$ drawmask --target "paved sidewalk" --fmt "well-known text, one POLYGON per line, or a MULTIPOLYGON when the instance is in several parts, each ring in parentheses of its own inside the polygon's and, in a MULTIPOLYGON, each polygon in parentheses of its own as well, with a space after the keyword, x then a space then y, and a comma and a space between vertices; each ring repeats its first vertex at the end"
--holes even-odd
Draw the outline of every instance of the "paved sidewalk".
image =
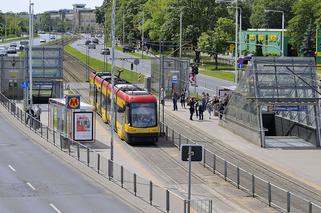
POLYGON ((244 154, 249 156, 282 172, 289 176, 302 182, 316 189, 321 191, 321 149, 302 150, 298 150, 264 149, 256 145, 220 126, 218 117, 215 117, 209 120, 208 111, 204 112, 204 121, 199 121, 194 114, 193 122, 189 120, 189 107, 183 110, 178 102, 178 111, 173 111, 171 100, 167 100, 165 108, 165 113, 169 113, 195 126, 197 129, 202 130, 212 137, 221 141, 236 150, 238 150, 244 154))

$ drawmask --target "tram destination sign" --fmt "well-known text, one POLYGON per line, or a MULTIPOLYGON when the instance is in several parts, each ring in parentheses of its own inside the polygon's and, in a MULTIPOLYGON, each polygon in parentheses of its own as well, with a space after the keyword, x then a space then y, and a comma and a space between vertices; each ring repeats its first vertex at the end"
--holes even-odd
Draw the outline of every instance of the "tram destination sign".
POLYGON ((307 108, 307 106, 273 106, 273 107, 272 111, 275 112, 285 112, 294 111, 298 112, 305 111, 309 110, 307 108))

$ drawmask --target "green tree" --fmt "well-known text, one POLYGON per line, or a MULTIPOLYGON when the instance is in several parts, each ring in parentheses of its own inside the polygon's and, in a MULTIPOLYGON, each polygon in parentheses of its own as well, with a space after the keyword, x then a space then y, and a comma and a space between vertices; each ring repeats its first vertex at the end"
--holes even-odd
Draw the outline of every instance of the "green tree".
POLYGON ((224 53, 229 43, 229 41, 233 40, 233 36, 235 32, 235 28, 234 30, 235 25, 233 21, 233 20, 226 18, 219 18, 216 23, 216 27, 212 30, 208 30, 207 32, 203 32, 199 38, 198 41, 198 45, 202 52, 208 53, 210 56, 214 56, 215 59, 216 69, 218 69, 218 54, 223 53, 224 53))

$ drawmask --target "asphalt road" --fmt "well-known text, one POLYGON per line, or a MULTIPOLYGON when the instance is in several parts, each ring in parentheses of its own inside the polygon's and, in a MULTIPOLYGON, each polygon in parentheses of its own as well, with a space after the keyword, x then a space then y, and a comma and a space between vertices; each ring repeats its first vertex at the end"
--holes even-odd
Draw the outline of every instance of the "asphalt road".
POLYGON ((116 197, 95 185, 74 170, 70 167, 64 164, 37 145, 33 144, 26 136, 20 133, 12 126, 0 115, 0 138, 0 212, 4 213, 11 212, 40 212, 44 213, 49 212, 63 213, 68 212, 85 212, 136 212, 116 197))
MULTIPOLYGON (((197 77, 197 84, 198 86, 195 90, 194 86, 190 86, 190 91, 193 92, 196 90, 199 94, 203 92, 208 93, 212 95, 216 94, 217 88, 220 87, 228 87, 236 85, 232 82, 216 78, 210 76, 198 74, 197 77)), ((129 61, 116 60, 116 66, 125 68, 130 70, 130 63, 134 62, 134 58, 132 55, 116 50, 115 53, 115 57, 119 59, 122 58, 131 58, 127 60, 129 61)), ((139 59, 140 61, 139 65, 134 66, 134 70, 142 73, 147 76, 151 76, 151 61, 147 59, 139 59)), ((90 38, 86 35, 83 35, 83 38, 72 43, 71 46, 77 49, 82 53, 86 54, 86 50, 85 41, 90 38)), ((90 49, 89 54, 90 56, 104 61, 104 56, 100 54, 100 50, 104 48, 102 39, 100 39, 100 45, 96 45, 96 49, 90 49)), ((111 63, 111 56, 106 56, 108 62, 111 63)))

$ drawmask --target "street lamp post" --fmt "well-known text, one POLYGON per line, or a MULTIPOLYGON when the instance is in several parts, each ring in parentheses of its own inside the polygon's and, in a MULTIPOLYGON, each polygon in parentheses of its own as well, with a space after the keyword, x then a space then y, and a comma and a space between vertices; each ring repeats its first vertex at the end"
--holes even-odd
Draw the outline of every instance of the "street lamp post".
POLYGON ((182 55, 182 20, 183 12, 181 9, 180 16, 180 37, 179 52, 179 56, 181 59, 182 55))
POLYGON ((143 10, 142 24, 141 28, 142 27, 141 31, 142 29, 142 33, 140 34, 142 34, 141 43, 142 55, 142 59, 143 59, 144 45, 144 20, 145 22, 144 17, 144 12, 143 10))
POLYGON ((115 37, 115 16, 116 4, 116 0, 113 0, 112 3, 112 22, 111 26, 112 44, 112 60, 111 79, 111 132, 110 151, 110 158, 112 162, 114 159, 114 127, 115 121, 114 123, 115 118, 114 111, 114 80, 115 62, 115 42, 116 44, 115 37))
POLYGON ((30 2, 32 1, 30 0, 29 3, 29 90, 29 103, 32 108, 33 101, 32 98, 32 93, 33 87, 32 89, 33 84, 32 73, 32 55, 33 37, 33 8, 34 4, 30 2))
POLYGON ((265 12, 271 12, 278 13, 282 13, 282 42, 281 40, 282 44, 281 49, 282 53, 281 51, 281 56, 284 57, 284 38, 285 26, 285 22, 284 11, 276 10, 265 10, 265 12))

